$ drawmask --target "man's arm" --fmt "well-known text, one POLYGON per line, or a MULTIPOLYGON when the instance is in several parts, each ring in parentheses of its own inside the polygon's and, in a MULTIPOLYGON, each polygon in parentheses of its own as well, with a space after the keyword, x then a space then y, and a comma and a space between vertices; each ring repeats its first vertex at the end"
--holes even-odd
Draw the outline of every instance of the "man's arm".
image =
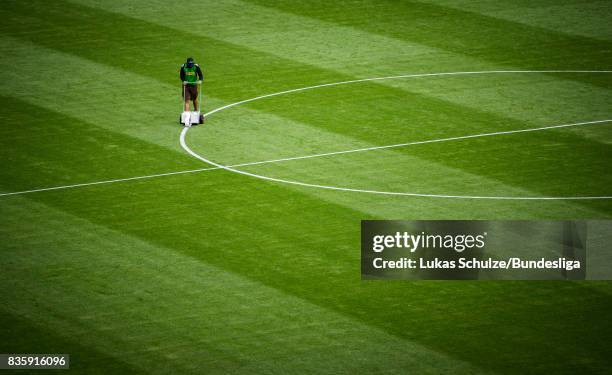
POLYGON ((203 74, 199 65, 196 65, 196 72, 198 76, 198 79, 201 81, 203 81, 203 74))
POLYGON ((182 66, 181 65, 180 72, 180 78, 183 83, 185 80, 185 74, 182 66))

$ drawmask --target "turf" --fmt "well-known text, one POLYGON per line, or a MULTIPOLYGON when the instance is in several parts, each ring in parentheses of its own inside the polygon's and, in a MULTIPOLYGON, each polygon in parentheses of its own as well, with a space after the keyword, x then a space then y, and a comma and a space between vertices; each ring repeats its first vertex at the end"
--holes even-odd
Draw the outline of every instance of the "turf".
MULTIPOLYGON (((0 336, 0 353, 71 353, 73 373, 607 373, 610 369, 612 286, 608 281, 568 282, 361 282, 359 272, 359 227, 361 219, 612 219, 612 200, 550 201, 457 200, 330 191, 264 181, 221 170, 209 171, 0 197, 0 336)), ((265 94, 296 88, 361 78, 437 72, 508 70, 610 70, 612 61, 611 6, 610 1, 376 1, 292 1, 268 0, 181 3, 83 0, 43 2, 4 1, 0 6, 0 143, 0 194, 210 167, 189 155, 180 147, 178 67, 189 54, 203 65, 206 110, 265 94)), ((517 73, 407 78, 327 87, 259 100, 218 112, 187 134, 187 144, 198 153, 222 164, 236 164, 400 143, 581 122, 612 119, 612 73, 517 73)), ((245 171, 295 181, 361 189, 438 194, 518 196, 610 196, 612 124, 600 124, 504 135, 249 166, 245 171)))

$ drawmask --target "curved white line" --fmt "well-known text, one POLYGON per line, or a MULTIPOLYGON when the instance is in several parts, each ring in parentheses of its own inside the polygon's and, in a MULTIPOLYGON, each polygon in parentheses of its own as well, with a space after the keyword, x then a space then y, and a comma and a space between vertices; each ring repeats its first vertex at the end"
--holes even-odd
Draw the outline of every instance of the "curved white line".
MULTIPOLYGON (((210 160, 196 153, 187 145, 185 140, 187 132, 191 128, 186 127, 180 133, 180 143, 183 149, 192 156, 204 162, 221 169, 251 177, 269 181, 307 187, 341 191, 389 195, 424 197, 462 199, 518 200, 591 200, 612 199, 612 196, 552 197, 491 196, 448 195, 385 191, 349 188, 307 183, 270 177, 248 172, 233 167, 241 165, 229 166, 223 165, 210 160)), ((354 83, 404 78, 410 78, 434 76, 518 73, 612 73, 612 71, 605 70, 601 71, 589 70, 502 70, 498 71, 460 72, 433 73, 402 75, 351 80, 305 87, 264 95, 229 104, 207 112, 202 116, 207 117, 217 112, 242 104, 266 98, 324 87, 335 86, 354 83)), ((556 125, 537 128, 487 133, 405 143, 326 153, 305 156, 242 164, 242 166, 303 159, 326 156, 390 148, 421 144, 499 135, 526 132, 610 122, 611 119, 556 125)))

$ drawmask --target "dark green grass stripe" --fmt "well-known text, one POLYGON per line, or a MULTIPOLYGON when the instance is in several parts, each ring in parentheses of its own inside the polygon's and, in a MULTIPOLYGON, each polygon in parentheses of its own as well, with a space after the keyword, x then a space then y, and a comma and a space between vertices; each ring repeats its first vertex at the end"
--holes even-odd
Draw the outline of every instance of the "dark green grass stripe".
MULTIPOLYGON (((253 3, 270 7, 301 16, 306 16, 344 26, 350 26, 369 32, 422 44, 469 56, 499 64, 527 69, 580 69, 609 70, 612 66, 612 42, 604 41, 581 36, 571 35, 453 8, 413 1, 393 1, 389 0, 373 2, 360 0, 346 1, 328 1, 320 0, 298 3, 288 0, 247 0, 253 3)), ((576 77, 581 81, 610 88, 610 82, 602 82, 590 77, 576 77)))
POLYGON ((4 182, 10 181, 11 191, 17 191, 69 184, 92 182, 107 179, 131 177, 201 167, 202 165, 184 154, 151 144, 135 138, 112 132, 75 118, 28 103, 12 97, 0 96, 0 120, 5 126, 0 127, 0 161, 3 166, 0 172, 0 179, 4 182))
POLYGON ((443 283, 362 283, 359 279, 358 237, 354 235, 362 214, 280 186, 266 185, 255 188, 258 183, 230 174, 222 174, 205 180, 184 175, 168 184, 137 183, 129 190, 117 185, 77 191, 69 195, 51 193, 29 197, 93 222, 156 244, 175 249, 200 260, 239 274, 325 307, 356 318, 368 324, 486 368, 507 372, 518 372, 527 367, 539 371, 569 373, 583 366, 585 371, 602 370, 608 363, 608 348, 601 344, 601 337, 610 337, 610 326, 601 326, 612 306, 611 297, 582 287, 581 283, 517 283, 507 282, 443 283))
MULTIPOLYGON (((65 353, 70 354, 70 373, 77 374, 144 374, 148 373, 125 363, 122 359, 99 352, 89 347, 85 347, 74 341, 58 335, 37 324, 7 312, 0 310, 0 353, 65 353)), ((2 370, 2 374, 40 374, 42 370, 18 370, 14 371, 2 370)), ((58 374, 67 372, 60 370, 44 370, 43 373, 58 374)))

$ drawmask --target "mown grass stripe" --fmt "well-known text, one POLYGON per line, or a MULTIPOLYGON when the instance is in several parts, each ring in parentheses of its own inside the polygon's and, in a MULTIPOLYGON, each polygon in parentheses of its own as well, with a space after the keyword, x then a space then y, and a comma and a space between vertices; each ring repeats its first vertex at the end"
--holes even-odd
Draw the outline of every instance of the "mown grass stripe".
POLYGON ((20 233, 21 222, 27 221, 33 231, 20 238, 19 245, 4 248, 5 260, 1 277, 5 283, 27 269, 39 277, 20 280, 20 293, 9 293, 11 298, 4 307, 14 314, 23 314, 29 319, 37 319, 63 337, 79 338, 81 343, 114 356, 123 356, 130 365, 154 373, 180 372, 185 373, 218 372, 233 368, 243 371, 286 372, 333 372, 348 368, 381 370, 391 361, 398 367, 428 373, 447 368, 462 373, 480 372, 477 368, 368 326, 364 323, 210 265, 195 259, 89 222, 39 203, 18 199, 0 209, 12 219, 2 231, 9 239, 20 233), (354 358, 354 353, 362 353, 362 358, 349 365, 347 357, 354 358), (47 315, 35 315, 31 311, 47 309, 47 315), (31 297, 35 297, 39 307, 34 310, 31 297), (97 244, 95 247, 82 247, 81 243, 97 244), (56 303, 61 295, 62 304, 56 303), (408 352, 410 356, 396 354, 408 352))
POLYGON ((544 28, 561 34, 576 35, 606 41, 612 41, 611 29, 601 26, 609 23, 612 8, 609 1, 570 1, 566 2, 546 1, 514 1, 510 3, 503 3, 492 1, 482 1, 428 0, 427 2, 446 7, 456 8, 465 11, 470 11, 492 17, 540 28, 544 28), (586 18, 590 21, 585 22, 586 18))
MULTIPOLYGON (((412 1, 401 2, 385 1, 374 3, 356 1, 352 3, 317 1, 297 5, 290 1, 280 0, 249 0, 249 2, 281 10, 286 12, 350 26, 369 32, 414 42, 500 64, 528 69, 550 69, 585 68, 603 70, 609 68, 608 63, 612 57, 612 51, 610 42, 574 35, 569 35, 545 29, 491 17, 477 13, 438 5, 412 1)), ((610 88, 610 82, 605 82, 603 87, 610 88)), ((596 81, 591 81, 592 84, 601 85, 596 81)))

